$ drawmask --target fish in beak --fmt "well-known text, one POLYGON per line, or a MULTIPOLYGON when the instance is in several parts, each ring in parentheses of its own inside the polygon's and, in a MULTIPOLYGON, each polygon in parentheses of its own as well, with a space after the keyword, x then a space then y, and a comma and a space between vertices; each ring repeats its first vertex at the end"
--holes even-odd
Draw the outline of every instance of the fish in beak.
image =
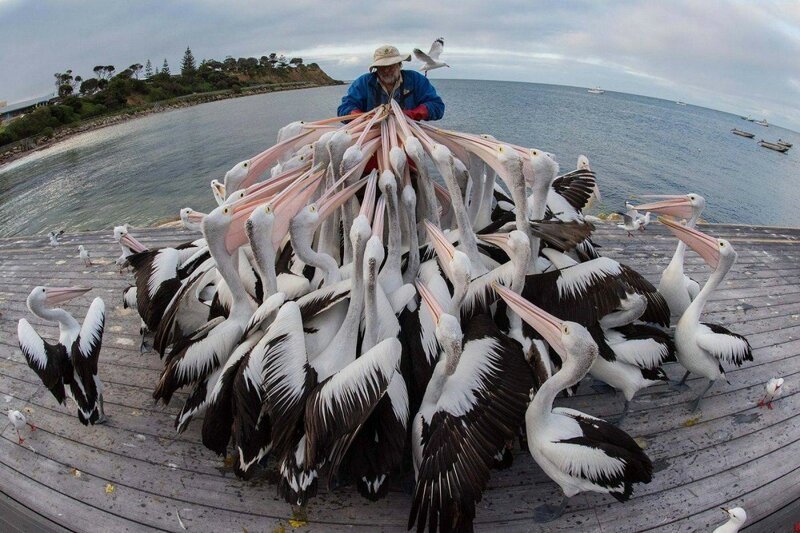
POLYGON ((716 269, 719 264, 721 255, 720 248, 723 244, 721 241, 695 229, 684 226, 674 220, 667 217, 658 217, 658 220, 663 224, 679 239, 685 243, 693 250, 699 254, 712 269, 716 269))
POLYGON ((562 340, 562 333, 564 326, 564 322, 558 318, 546 312, 528 301, 521 296, 507 288, 493 282, 492 287, 497 293, 508 305, 523 320, 535 329, 559 355, 564 359, 567 355, 566 348, 562 340))

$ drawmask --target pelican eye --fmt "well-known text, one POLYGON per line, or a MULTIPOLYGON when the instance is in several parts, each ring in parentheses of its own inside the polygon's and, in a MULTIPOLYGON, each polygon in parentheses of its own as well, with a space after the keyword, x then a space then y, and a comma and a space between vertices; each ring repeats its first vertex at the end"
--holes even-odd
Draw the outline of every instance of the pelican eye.
POLYGON ((264 210, 266 214, 270 214, 272 211, 272 207, 269 205, 265 205, 264 210))
POLYGON ((247 168, 249 163, 250 162, 244 162, 243 164, 243 168, 247 168))
POLYGON ((226 207, 223 210, 223 214, 227 215, 230 214, 230 208, 226 207))
POLYGON ((569 326, 565 324, 562 328, 562 332, 565 334, 569 334, 569 326))

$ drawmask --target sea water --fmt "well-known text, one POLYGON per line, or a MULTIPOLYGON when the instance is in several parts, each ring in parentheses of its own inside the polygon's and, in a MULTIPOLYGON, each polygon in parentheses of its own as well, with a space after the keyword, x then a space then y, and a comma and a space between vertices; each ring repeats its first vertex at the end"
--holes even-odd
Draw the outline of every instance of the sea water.
MULTIPOLYGON (((771 125, 765 128, 730 114, 700 107, 622 93, 588 94, 584 88, 509 82, 432 79, 447 107, 444 119, 434 124, 440 127, 474 133, 489 133, 501 140, 554 153, 563 172, 574 169, 578 155, 586 154, 601 186, 602 202, 592 212, 608 213, 624 210, 624 200, 640 194, 655 193, 668 194, 699 193, 708 200, 703 216, 707 221, 765 225, 800 226, 797 208, 800 203, 800 134, 771 125), (796 145, 786 155, 759 147, 759 138, 775 142, 779 137, 796 145), (735 127, 755 133, 755 139, 740 138, 729 131, 735 127)), ((175 217, 183 206, 206 212, 215 206, 208 183, 214 178, 221 180, 228 169, 274 144, 279 127, 296 120, 315 120, 333 116, 346 85, 233 98, 153 115, 79 135, 0 168, 0 236, 31 235, 62 228, 68 231, 109 228, 125 222, 140 227, 175 217)))

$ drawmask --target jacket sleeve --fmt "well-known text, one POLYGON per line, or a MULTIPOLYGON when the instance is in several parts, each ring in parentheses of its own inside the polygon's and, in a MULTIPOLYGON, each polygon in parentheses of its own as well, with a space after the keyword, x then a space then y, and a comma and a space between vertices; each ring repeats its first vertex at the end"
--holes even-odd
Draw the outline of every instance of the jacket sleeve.
POLYGON ((352 82, 347 92, 342 99, 341 103, 337 111, 337 116, 342 116, 347 115, 351 112, 356 109, 363 111, 367 111, 367 85, 365 77, 361 76, 352 82))
POLYGON ((418 96, 417 104, 425 104, 428 109, 428 115, 427 120, 438 120, 443 117, 445 109, 445 105, 443 101, 438 95, 434 87, 427 78, 417 73, 417 85, 415 92, 418 96))

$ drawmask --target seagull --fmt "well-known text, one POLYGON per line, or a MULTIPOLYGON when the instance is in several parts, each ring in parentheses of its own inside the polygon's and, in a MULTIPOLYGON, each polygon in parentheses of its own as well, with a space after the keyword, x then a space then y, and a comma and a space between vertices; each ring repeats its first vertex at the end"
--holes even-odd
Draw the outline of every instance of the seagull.
POLYGON ((80 258, 84 261, 85 266, 92 266, 92 264, 89 253, 83 245, 79 245, 78 250, 79 248, 80 255, 79 253, 80 258))
POLYGON ((734 507, 736 508, 729 509, 721 508, 729 516, 729 520, 724 524, 714 529, 712 533, 737 533, 747 519, 747 515, 744 509, 740 507, 734 507))
POLYGON ((58 232, 54 231, 49 232, 50 245, 54 246, 59 244, 58 239, 64 232, 64 230, 59 230, 58 232))
POLYGON ((426 78, 427 77, 428 71, 431 70, 443 67, 451 67, 438 59, 443 49, 444 43, 444 39, 441 37, 434 41, 428 53, 424 53, 421 49, 415 48, 413 52, 416 58, 424 63, 419 70, 425 73, 426 78))
POLYGON ((774 399, 782 394, 784 379, 782 378, 771 378, 766 385, 766 392, 763 398, 758 403, 758 407, 767 407, 768 409, 772 409, 772 402, 774 399))
POLYGON ((25 416, 21 412, 17 410, 9 410, 7 414, 8 418, 13 425, 18 436, 18 440, 20 445, 24 443, 25 438, 24 440, 18 431, 26 425, 30 426, 32 432, 36 430, 35 426, 27 421, 25 416))
POLYGON ((629 211, 626 213, 619 212, 617 213, 623 217, 623 224, 618 224, 617 227, 621 228, 626 230, 629 237, 633 237, 632 231, 638 230, 642 230, 642 219, 639 218, 640 215, 635 211, 629 211))

